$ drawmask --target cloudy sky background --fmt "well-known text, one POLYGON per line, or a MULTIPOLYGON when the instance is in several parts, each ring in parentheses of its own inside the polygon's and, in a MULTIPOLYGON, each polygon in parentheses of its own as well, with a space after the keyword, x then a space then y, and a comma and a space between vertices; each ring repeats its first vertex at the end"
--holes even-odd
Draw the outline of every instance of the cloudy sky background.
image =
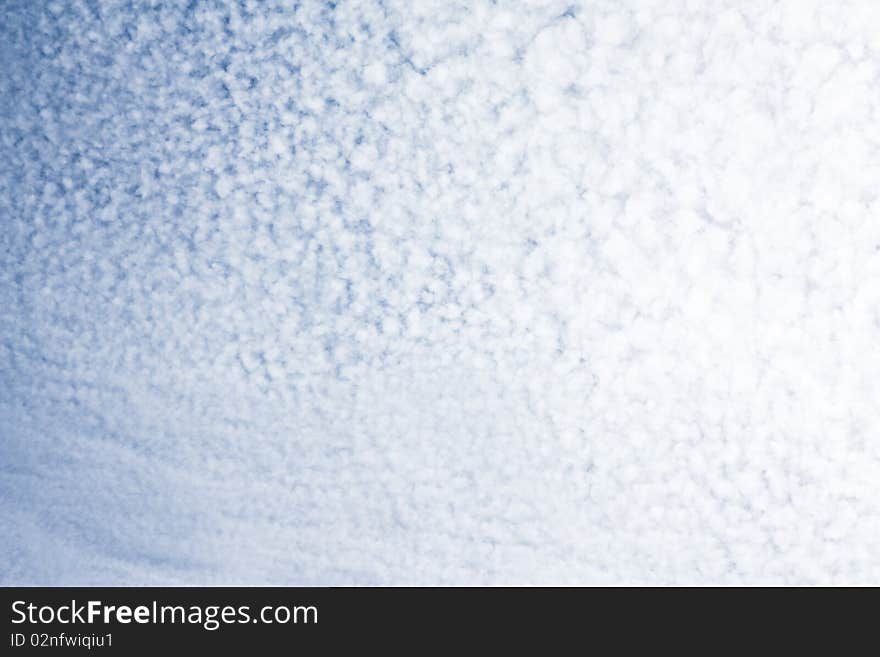
POLYGON ((299 584, 880 583, 880 5, 869 0, 597 1, 156 2, 7 0, 0 9, 0 578, 3 584, 299 584))

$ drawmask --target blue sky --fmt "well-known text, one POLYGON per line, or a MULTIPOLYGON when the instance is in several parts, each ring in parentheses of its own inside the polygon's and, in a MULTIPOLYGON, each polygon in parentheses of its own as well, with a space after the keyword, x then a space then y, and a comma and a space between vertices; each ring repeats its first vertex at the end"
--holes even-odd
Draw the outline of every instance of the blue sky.
POLYGON ((149 2, 6 2, 0 10, 0 549, 0 582, 7 584, 324 584, 877 583, 880 569, 877 316, 880 303, 876 178, 879 9, 871 2, 653 2, 149 2))

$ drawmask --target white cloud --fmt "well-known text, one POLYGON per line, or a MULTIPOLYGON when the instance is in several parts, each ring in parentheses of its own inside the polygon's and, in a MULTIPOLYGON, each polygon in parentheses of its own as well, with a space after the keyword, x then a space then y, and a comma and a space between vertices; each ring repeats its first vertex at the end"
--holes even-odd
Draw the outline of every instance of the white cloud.
POLYGON ((139 14, 102 1, 94 13, 76 5, 12 6, 0 27, 6 65, 0 76, 0 507, 4 521, 0 581, 13 584, 136 583, 355 584, 461 583, 877 583, 880 578, 880 451, 877 394, 880 243, 876 226, 877 104, 871 95, 876 6, 852 0, 829 17, 822 3, 628 2, 414 3, 260 4, 254 12, 170 6, 139 14))

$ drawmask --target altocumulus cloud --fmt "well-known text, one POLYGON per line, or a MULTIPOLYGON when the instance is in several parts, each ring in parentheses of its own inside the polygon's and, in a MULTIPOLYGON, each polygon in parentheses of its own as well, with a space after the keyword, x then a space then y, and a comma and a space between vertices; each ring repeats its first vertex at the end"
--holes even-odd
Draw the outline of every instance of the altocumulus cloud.
POLYGON ((880 9, 874 1, 602 1, 170 2, 6 0, 0 9, 0 577, 5 584, 880 583, 880 283, 878 44, 880 9))

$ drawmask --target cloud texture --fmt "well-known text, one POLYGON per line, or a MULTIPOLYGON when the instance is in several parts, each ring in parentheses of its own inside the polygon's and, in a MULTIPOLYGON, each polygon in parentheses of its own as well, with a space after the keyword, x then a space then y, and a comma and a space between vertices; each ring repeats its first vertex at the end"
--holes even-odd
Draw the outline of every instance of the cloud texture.
POLYGON ((880 583, 880 229, 879 4, 870 1, 664 0, 481 2, 161 2, 9 0, 0 10, 0 582, 7 584, 291 584, 880 583))

